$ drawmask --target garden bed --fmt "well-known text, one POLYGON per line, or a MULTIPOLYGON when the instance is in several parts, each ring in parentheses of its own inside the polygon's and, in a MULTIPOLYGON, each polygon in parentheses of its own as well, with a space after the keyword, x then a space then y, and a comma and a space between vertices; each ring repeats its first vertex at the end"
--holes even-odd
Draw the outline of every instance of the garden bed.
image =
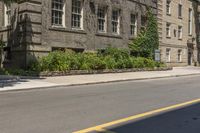
POLYGON ((55 71, 53 72, 42 72, 38 74, 35 74, 36 77, 36 75, 42 77, 43 77, 64 76, 77 75, 81 75, 96 74, 100 74, 115 73, 119 73, 134 72, 152 71, 166 71, 174 69, 171 67, 161 67, 159 68, 138 68, 126 69, 122 69, 106 70, 72 70, 64 72, 55 71))

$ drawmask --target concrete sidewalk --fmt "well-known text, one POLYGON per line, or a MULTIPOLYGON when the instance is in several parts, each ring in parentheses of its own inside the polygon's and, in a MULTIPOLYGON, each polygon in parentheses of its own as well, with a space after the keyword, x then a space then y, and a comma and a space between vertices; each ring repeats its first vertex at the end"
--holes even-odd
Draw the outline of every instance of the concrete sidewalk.
POLYGON ((158 71, 138 72, 118 73, 104 74, 84 75, 65 76, 55 77, 38 78, 34 79, 20 79, 14 82, 9 82, 4 84, 4 87, 0 86, 0 91, 23 90, 27 90, 37 88, 43 88, 61 86, 83 85, 87 84, 91 84, 104 83, 111 82, 124 81, 135 80, 154 79, 161 78, 174 77, 183 76, 196 75, 200 75, 200 67, 176 67, 172 69, 174 70, 166 71, 158 71))

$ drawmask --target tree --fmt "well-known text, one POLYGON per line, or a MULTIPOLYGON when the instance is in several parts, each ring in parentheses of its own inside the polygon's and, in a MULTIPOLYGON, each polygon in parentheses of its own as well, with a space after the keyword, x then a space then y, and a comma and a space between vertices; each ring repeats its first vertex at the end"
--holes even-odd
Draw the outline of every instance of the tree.
POLYGON ((159 45, 159 38, 158 31, 157 20, 155 16, 150 8, 147 8, 147 15, 146 13, 147 19, 147 25, 146 29, 145 29, 141 31, 140 32, 137 38, 132 41, 129 45, 130 50, 132 55, 135 56, 145 57, 150 58, 148 57, 153 58, 155 49, 158 49, 159 45))

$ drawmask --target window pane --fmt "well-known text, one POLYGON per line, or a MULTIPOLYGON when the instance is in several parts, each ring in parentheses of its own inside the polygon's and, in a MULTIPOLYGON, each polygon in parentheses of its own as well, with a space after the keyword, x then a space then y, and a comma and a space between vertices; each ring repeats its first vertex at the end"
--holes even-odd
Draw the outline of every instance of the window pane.
POLYGON ((63 0, 52 0, 52 24, 55 25, 62 25, 63 27, 63 20, 64 10, 63 12, 64 8, 63 10, 64 4, 63 0))

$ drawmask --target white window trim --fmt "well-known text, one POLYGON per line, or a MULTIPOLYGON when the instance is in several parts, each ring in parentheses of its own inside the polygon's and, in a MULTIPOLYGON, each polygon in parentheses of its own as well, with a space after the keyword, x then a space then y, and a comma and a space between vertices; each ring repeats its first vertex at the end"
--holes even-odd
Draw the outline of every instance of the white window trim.
POLYGON ((180 48, 178 51, 178 62, 182 62, 182 50, 180 48))
POLYGON ((182 18, 183 16, 183 5, 182 4, 178 4, 178 18, 182 18))
MULTIPOLYGON (((118 9, 113 9, 112 12, 112 19, 111 17, 112 21, 113 22, 117 22, 118 26, 117 24, 117 32, 115 32, 112 30, 113 35, 114 34, 118 34, 119 36, 120 32, 120 10, 118 9), (116 11, 118 12, 118 20, 116 21, 117 20, 113 20, 113 12, 116 11)), ((113 29, 113 25, 112 23, 112 27, 113 29)))
POLYGON ((166 37, 169 38, 171 37, 171 23, 168 23, 167 21, 166 26, 166 37))
POLYGON ((182 39, 183 37, 183 26, 178 26, 178 39, 182 39))
MULTIPOLYGON (((131 35, 137 36, 137 29, 138 31, 137 26, 138 26, 137 23, 138 19, 137 21, 137 15, 132 13, 131 16, 132 17, 133 14, 135 18, 135 21, 136 22, 132 23, 132 19, 130 22, 130 27, 132 27, 133 25, 134 29, 134 33, 132 35, 132 28, 131 31, 131 35)), ((133 18, 129 18, 131 19, 133 18)))
MULTIPOLYGON (((53 27, 66 27, 65 21, 66 17, 65 19, 66 14, 65 9, 66 11, 66 2, 67 1, 63 0, 63 5, 61 13, 62 11, 62 24, 61 25, 57 24, 55 24, 52 22, 51 22, 53 27)), ((51 11, 52 12, 54 12, 52 11, 56 9, 52 9, 54 8, 52 6, 51 11)), ((52 2, 53 4, 53 0, 52 0, 52 2)), ((52 14, 54 13, 50 13, 52 14)), ((51 17, 53 17, 52 15, 51 17)), ((52 20, 51 19, 51 21, 52 21, 52 20)))
POLYGON ((166 0, 166 13, 167 15, 171 15, 171 0, 166 0), (168 9, 170 10, 167 10, 168 9))
MULTIPOLYGON (((84 30, 84 25, 83 25, 83 15, 84 15, 84 12, 83 12, 83 3, 82 0, 77 0, 80 1, 81 5, 80 5, 80 9, 81 9, 80 14, 78 13, 73 12, 73 9, 71 10, 71 14, 73 16, 73 13, 74 15, 79 15, 80 16, 80 27, 77 27, 77 26, 73 26, 73 23, 71 25, 73 30, 84 30)), ((72 19, 73 19, 73 17, 71 17, 71 23, 73 20, 72 19)), ((73 3, 73 0, 72 0, 72 3, 73 3)), ((72 4, 71 6, 73 6, 72 4)), ((73 8, 73 7, 72 7, 73 8)))
POLYGON ((98 32, 101 32, 106 33, 107 31, 107 12, 106 7, 102 6, 98 6, 97 19, 98 17, 98 32), (104 20, 104 29, 102 30, 99 29, 99 19, 104 20), (104 10, 104 18, 100 18, 98 15, 99 9, 104 10))
POLYGON ((9 5, 4 4, 4 26, 6 27, 11 25, 11 9, 9 5), (10 12, 10 16, 9 17, 8 12, 10 12))
POLYGON ((193 11, 190 7, 189 12, 189 35, 192 35, 193 31, 193 11))
POLYGON ((170 63, 171 61, 171 50, 172 49, 168 48, 166 50, 166 62, 170 63))

